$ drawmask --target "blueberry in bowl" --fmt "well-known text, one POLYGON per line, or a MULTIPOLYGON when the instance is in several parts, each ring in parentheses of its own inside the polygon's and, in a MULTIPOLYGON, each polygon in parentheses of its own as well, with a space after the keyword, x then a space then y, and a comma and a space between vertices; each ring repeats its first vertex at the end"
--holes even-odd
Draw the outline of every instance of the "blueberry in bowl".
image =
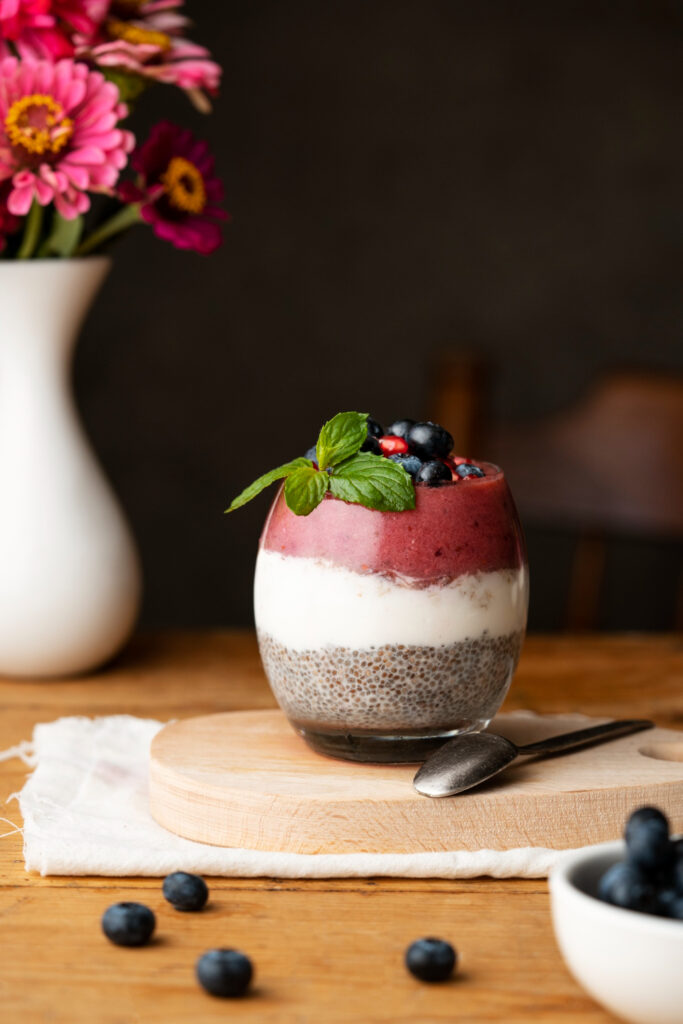
POLYGON ((635 1024, 679 1024, 683 1018, 683 864, 681 840, 671 839, 665 815, 653 808, 641 808, 630 816, 623 839, 573 851, 555 867, 549 878, 553 924, 558 945, 572 974, 595 999, 618 1016, 635 1024))

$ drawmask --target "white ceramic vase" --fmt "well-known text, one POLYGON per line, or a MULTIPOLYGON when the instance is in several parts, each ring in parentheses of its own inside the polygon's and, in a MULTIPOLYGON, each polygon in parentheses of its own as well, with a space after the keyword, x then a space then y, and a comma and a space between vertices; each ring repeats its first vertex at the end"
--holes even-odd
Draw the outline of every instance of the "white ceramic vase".
POLYGON ((42 677, 78 674, 105 662, 124 644, 135 623, 140 602, 141 576, 135 544, 115 496, 97 462, 78 417, 71 391, 71 360, 78 329, 111 266, 108 258, 0 262, 0 675, 42 677))

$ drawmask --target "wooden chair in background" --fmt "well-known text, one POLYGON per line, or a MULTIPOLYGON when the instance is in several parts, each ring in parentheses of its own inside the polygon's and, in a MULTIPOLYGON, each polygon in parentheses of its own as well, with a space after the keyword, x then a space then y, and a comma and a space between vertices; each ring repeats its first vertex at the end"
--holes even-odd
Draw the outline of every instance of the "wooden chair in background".
MULTIPOLYGON (((604 376, 584 399, 568 410, 526 423, 484 429, 481 422, 487 398, 473 387, 464 403, 456 408, 457 394, 451 378, 452 356, 438 361, 433 389, 434 416, 457 437, 456 447, 465 454, 475 451, 504 467, 526 526, 563 530, 577 536, 566 608, 566 629, 596 629, 608 540, 615 538, 681 541, 683 537, 683 375, 620 371, 604 376)), ((470 369, 470 382, 486 380, 483 369, 470 369)), ((678 623, 683 621, 683 591, 679 588, 678 623)))
POLYGON ((455 351, 437 354, 430 369, 429 398, 429 418, 447 428, 454 439, 456 453, 465 455, 482 451, 486 430, 490 368, 486 361, 472 353, 455 351))

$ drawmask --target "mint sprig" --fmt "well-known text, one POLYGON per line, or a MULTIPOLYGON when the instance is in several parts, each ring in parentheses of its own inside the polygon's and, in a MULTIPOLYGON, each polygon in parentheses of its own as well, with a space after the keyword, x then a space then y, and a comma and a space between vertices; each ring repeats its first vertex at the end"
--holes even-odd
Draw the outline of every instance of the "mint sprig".
POLYGON ((268 472, 260 477, 239 494, 225 511, 230 512, 245 505, 267 487, 278 480, 287 477, 292 473, 301 468, 314 468, 311 460, 299 457, 268 472))
POLYGON ((316 446, 316 456, 319 469, 324 470, 331 466, 337 466, 351 456, 358 452, 367 437, 367 426, 368 414, 362 414, 354 412, 347 412, 338 414, 322 426, 316 446))
POLYGON ((381 511, 401 511, 415 508, 415 490, 410 476, 399 464, 386 458, 369 453, 360 452, 335 468, 334 474, 330 478, 330 489, 333 496, 348 502, 357 503, 369 508, 381 511))
POLYGON ((415 508, 415 492, 412 479, 401 465, 384 457, 359 451, 367 437, 368 414, 348 412, 338 414, 322 426, 316 446, 317 466, 311 459, 299 457, 261 476, 233 500, 226 512, 230 512, 246 504, 272 483, 284 479, 284 494, 287 505, 294 514, 306 516, 318 506, 328 491, 336 498, 380 511, 403 511, 415 508))
POLYGON ((306 516, 322 501, 329 486, 330 477, 325 473, 311 466, 297 469, 285 479, 285 499, 289 508, 298 515, 306 516))

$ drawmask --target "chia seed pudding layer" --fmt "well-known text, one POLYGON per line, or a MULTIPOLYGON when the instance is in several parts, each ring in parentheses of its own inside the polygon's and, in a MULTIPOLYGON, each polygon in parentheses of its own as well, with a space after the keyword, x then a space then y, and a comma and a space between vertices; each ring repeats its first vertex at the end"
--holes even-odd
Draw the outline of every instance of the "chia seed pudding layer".
POLYGON ((321 730, 342 730, 355 729, 386 732, 426 730, 446 730, 491 719, 498 710, 510 684, 519 656, 524 634, 523 630, 495 637, 487 635, 438 646, 387 644, 357 649, 331 645, 309 650, 298 650, 285 646, 263 631, 259 631, 260 652, 271 687, 283 711, 300 726, 321 730))

